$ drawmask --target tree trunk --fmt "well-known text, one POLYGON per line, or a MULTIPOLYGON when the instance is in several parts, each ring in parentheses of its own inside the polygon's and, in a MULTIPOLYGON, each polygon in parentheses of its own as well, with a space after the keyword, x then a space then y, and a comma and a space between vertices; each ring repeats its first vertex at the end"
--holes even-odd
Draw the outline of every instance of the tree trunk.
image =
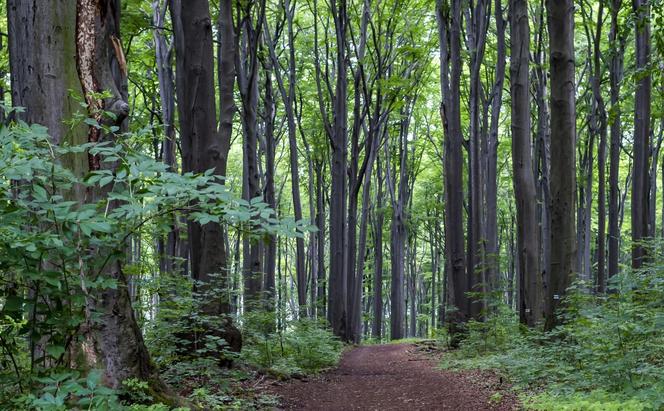
POLYGON ((547 0, 548 22, 550 45, 551 89, 550 101, 551 111, 551 203, 551 269, 546 311, 546 329, 551 330, 557 322, 556 311, 574 275, 576 252, 574 211, 576 179, 575 172, 576 161, 575 150, 575 79, 574 36, 574 5, 572 0, 547 0))
POLYGON ((539 228, 537 218, 537 198, 535 180, 532 168, 531 130, 530 126, 529 61, 530 33, 527 4, 526 0, 512 0, 510 4, 511 16, 511 70, 512 119, 511 123, 512 135, 512 153, 513 177, 517 217, 517 252, 519 256, 518 275, 520 286, 519 318, 521 322, 531 327, 535 326, 543 317, 542 300, 542 281, 539 265, 539 228))
MULTIPOLYGON (((468 46, 470 53, 470 80, 469 101, 470 105, 469 172, 469 198, 468 239, 468 290, 477 293, 485 291, 483 285, 484 269, 483 236, 484 209, 481 158, 481 127, 480 96, 481 90, 480 71, 484 55, 488 25, 487 10, 490 4, 489 0, 478 0, 474 6, 470 4, 470 10, 466 9, 468 46)), ((470 313, 473 318, 479 319, 484 306, 484 296, 471 298, 470 305, 470 313)))
MULTIPOLYGON (((236 35, 240 40, 241 47, 236 48, 235 59, 235 67, 242 105, 241 115, 243 128, 243 199, 247 201, 257 198, 262 197, 258 153, 258 128, 259 72, 258 49, 265 12, 265 0, 261 0, 256 4, 258 16, 254 22, 254 3, 250 2, 240 6, 240 20, 236 29, 236 35)), ((263 241, 246 232, 243 244, 244 310, 251 310, 259 308, 263 283, 263 241)))
MULTIPOLYGON (((177 172, 178 168, 176 156, 175 111, 175 82, 172 64, 173 47, 168 42, 163 29, 165 22, 167 10, 167 3, 160 0, 153 0, 153 23, 155 27, 153 35, 155 47, 156 67, 159 87, 161 115, 164 137, 162 145, 162 161, 168 166, 170 171, 177 172)), ((166 238, 166 243, 160 253, 160 268, 162 273, 175 274, 181 266, 178 262, 181 238, 178 221, 174 218, 166 238)))
POLYGON ((505 30, 506 23, 503 17, 502 0, 495 0, 495 11, 497 46, 495 77, 491 97, 491 113, 489 131, 487 142, 486 165, 485 221, 486 261, 486 271, 487 283, 491 286, 490 291, 498 289, 499 283, 499 259, 497 213, 497 154, 499 129, 506 61, 505 30))
POLYGON ((620 246, 620 208, 619 166, 622 141, 622 134, 620 100, 620 90, 623 74, 624 37, 619 34, 619 19, 618 15, 622 4, 622 0, 611 0, 611 24, 610 39, 612 50, 609 68, 610 76, 611 121, 610 126, 610 158, 609 181, 609 232, 608 275, 609 279, 618 273, 619 268, 620 246))
MULTIPOLYGON (((112 112, 116 117, 112 125, 121 127, 129 112, 126 91, 126 68, 120 40, 120 1, 80 0, 64 5, 60 2, 48 1, 31 3, 9 0, 8 5, 9 41, 13 104, 26 108, 21 118, 29 123, 38 123, 47 127, 55 145, 99 142, 101 131, 94 127, 79 126, 72 131, 64 120, 73 119, 80 106, 75 102, 75 97, 83 97, 88 105, 89 115, 100 120, 100 110, 112 112), (105 89, 111 95, 103 100, 94 96, 105 89)), ((171 403, 179 402, 159 378, 151 360, 133 311, 126 278, 121 268, 121 263, 117 260, 103 274, 118 282, 118 288, 98 290, 95 298, 86 300, 86 319, 81 329, 84 336, 82 351, 88 366, 103 369, 105 385, 118 389, 124 380, 134 378, 147 381, 159 400, 171 403), (94 311, 95 319, 89 316, 94 311)), ((115 164, 104 162, 97 156, 82 154, 67 158, 64 165, 77 176, 106 167, 114 168, 115 164)), ((80 188, 70 194, 80 203, 99 200, 107 195, 106 191, 80 188)), ((105 136, 111 141, 115 135, 105 136)))
POLYGON ((603 22, 604 2, 600 2, 596 26, 596 30, 594 39, 593 60, 593 96, 597 113, 598 120, 595 125, 597 127, 600 138, 598 152, 598 165, 599 169, 598 184, 598 222, 597 245, 598 263, 597 268, 596 291, 599 293, 604 293, 606 289, 606 178, 607 115, 604 101, 601 91, 601 52, 600 47, 601 43, 603 22))
POLYGON ((336 89, 334 101, 334 121, 330 141, 332 151, 331 168, 330 226, 330 249, 329 304, 328 315, 334 334, 344 339, 348 338, 347 293, 347 280, 346 269, 347 259, 345 242, 346 224, 346 209, 347 189, 346 185, 347 129, 347 72, 346 43, 348 19, 346 0, 331 0, 331 6, 335 28, 337 44, 336 57, 336 89))
POLYGON ((448 320, 454 323, 466 322, 469 317, 468 299, 466 295, 468 289, 467 285, 463 222, 463 171, 462 134, 460 112, 460 92, 461 58, 460 52, 461 8, 460 0, 453 0, 451 9, 446 8, 442 0, 437 0, 437 8, 441 69, 441 101, 440 112, 445 138, 445 157, 446 161, 444 165, 446 203, 445 226, 445 240, 446 262, 448 268, 451 304, 459 310, 448 320))
POLYGON ((650 13, 648 2, 641 0, 633 0, 633 8, 636 19, 635 49, 636 71, 646 71, 640 76, 636 86, 634 116, 634 137, 633 154, 634 162, 631 199, 632 257, 632 267, 637 268, 641 267, 646 256, 646 248, 640 243, 647 238, 650 231, 648 225, 649 209, 650 180, 648 176, 649 172, 651 94, 651 77, 648 66, 650 58, 650 28, 649 17, 650 13))

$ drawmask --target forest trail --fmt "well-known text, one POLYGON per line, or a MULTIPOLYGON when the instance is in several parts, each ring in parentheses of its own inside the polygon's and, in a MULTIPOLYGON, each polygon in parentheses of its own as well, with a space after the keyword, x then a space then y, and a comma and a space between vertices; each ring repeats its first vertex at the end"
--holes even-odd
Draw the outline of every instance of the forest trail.
POLYGON ((424 353, 414 344, 360 346, 345 353, 338 367, 330 372, 309 380, 288 382, 274 387, 272 392, 281 397, 281 409, 288 410, 467 410, 515 410, 519 408, 517 400, 507 385, 501 383, 499 378, 489 373, 474 371, 455 372, 436 369, 437 357, 424 353))

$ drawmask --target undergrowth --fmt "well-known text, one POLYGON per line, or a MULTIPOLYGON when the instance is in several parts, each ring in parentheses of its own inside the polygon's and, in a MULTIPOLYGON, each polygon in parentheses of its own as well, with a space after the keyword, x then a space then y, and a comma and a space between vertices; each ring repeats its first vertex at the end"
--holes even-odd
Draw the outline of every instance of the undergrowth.
POLYGON ((485 322, 472 322, 468 324, 468 334, 460 349, 449 353, 442 362, 445 368, 464 368, 495 369, 505 373, 523 395, 524 403, 530 410, 664 410, 664 267, 654 264, 646 269, 635 272, 627 272, 613 278, 611 282, 612 292, 600 296, 590 295, 582 283, 570 288, 565 309, 561 314, 562 325, 548 333, 537 330, 527 330, 521 327, 515 314, 506 307, 501 308, 485 322))

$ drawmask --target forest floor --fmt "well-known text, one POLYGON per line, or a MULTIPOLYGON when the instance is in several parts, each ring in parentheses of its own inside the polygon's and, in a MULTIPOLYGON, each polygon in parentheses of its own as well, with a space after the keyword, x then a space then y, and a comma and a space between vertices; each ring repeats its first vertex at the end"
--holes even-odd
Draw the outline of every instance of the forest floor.
POLYGON ((438 368, 441 353, 415 344, 362 345, 346 352, 337 368, 319 376, 306 379, 273 384, 269 391, 281 398, 280 409, 289 410, 477 410, 515 410, 520 408, 518 400, 506 382, 492 372, 478 371, 446 371, 438 368))

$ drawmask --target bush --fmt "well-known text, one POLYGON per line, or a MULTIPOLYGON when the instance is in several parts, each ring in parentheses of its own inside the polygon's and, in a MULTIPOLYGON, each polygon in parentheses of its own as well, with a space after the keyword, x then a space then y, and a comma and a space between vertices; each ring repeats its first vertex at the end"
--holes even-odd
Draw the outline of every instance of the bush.
POLYGON ((282 376, 287 376, 317 373, 324 369, 335 365, 339 360, 343 345, 325 326, 322 322, 309 319, 296 320, 286 324, 283 331, 267 331, 266 325, 272 324, 274 315, 268 312, 260 311, 246 314, 243 332, 246 344, 240 357, 250 364, 273 372, 282 376))
POLYGON ((570 289, 562 316, 562 325, 548 333, 524 330, 520 333, 516 318, 506 310, 501 311, 482 324, 470 323, 468 336, 459 350, 450 354, 444 362, 444 366, 462 368, 492 368, 501 370, 509 375, 518 388, 527 390, 530 394, 528 405, 534 409, 563 409, 567 410, 614 409, 661 409, 664 405, 664 289, 664 267, 654 264, 642 270, 623 273, 612 280, 613 292, 603 296, 589 295, 584 284, 577 284, 570 289))

